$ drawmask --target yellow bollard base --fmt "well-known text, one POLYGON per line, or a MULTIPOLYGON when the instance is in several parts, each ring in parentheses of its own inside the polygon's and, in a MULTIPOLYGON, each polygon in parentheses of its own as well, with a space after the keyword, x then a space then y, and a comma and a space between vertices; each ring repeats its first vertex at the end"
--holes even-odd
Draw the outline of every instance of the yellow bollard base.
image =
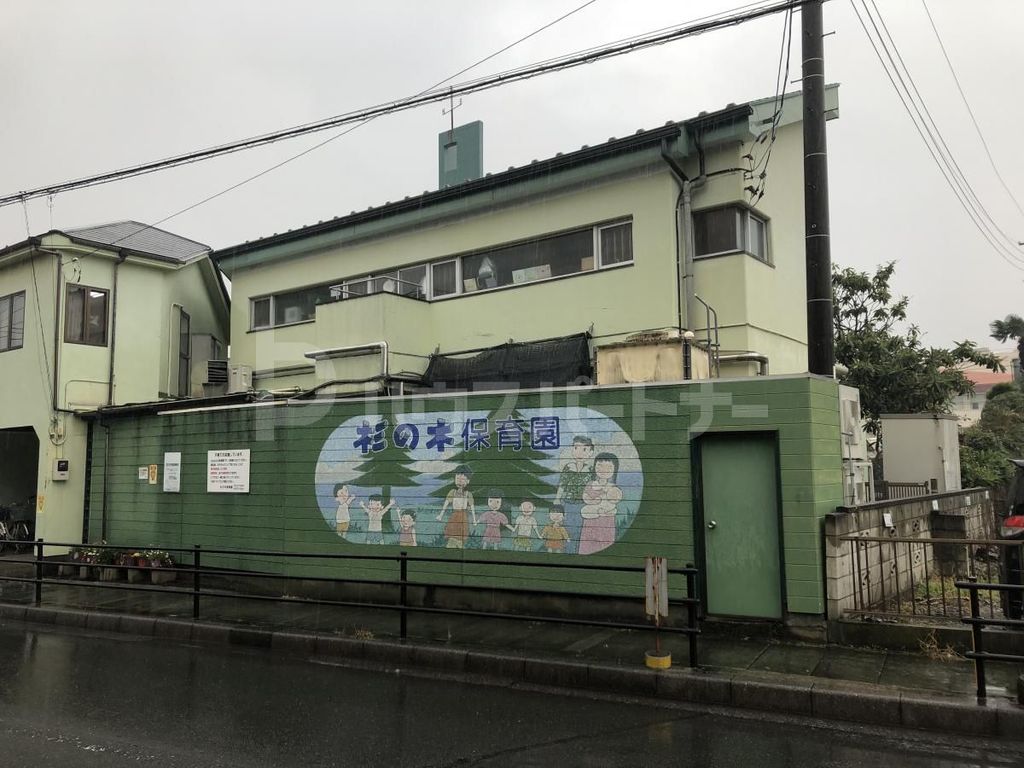
POLYGON ((653 651, 645 652, 645 664, 648 668, 660 670, 670 669, 672 661, 671 653, 665 651, 659 652, 653 651))

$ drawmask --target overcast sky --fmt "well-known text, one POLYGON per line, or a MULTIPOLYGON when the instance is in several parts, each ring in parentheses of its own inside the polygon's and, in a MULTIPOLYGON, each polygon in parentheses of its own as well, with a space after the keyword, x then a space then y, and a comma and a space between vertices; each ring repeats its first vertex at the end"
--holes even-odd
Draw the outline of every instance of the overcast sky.
MULTIPOLYGON (((380 0, 374 3, 187 0, 142 3, 135 0, 13 0, 1 13, 0 80, 4 118, 0 121, 0 190, 3 194, 167 156, 325 117, 419 92, 582 4, 583 0, 499 2, 380 0)), ((987 322, 1010 312, 1024 313, 1024 248, 1015 269, 985 242, 946 185, 894 93, 846 0, 825 4, 827 79, 840 83, 841 118, 828 124, 834 262, 866 269, 886 260, 897 260, 896 289, 912 297, 911 315, 934 345, 968 337, 987 344, 987 322)), ((727 105, 773 95, 784 17, 778 16, 464 98, 456 121, 482 120, 485 125, 485 171, 497 171, 727 105)), ((436 188, 436 134, 448 125, 436 104, 376 120, 271 173, 164 223, 161 227, 220 248, 436 188)), ((1024 79, 1024 5, 1017 0, 927 1, 999 169, 1019 201, 1024 199, 1024 160, 1019 133, 1024 117, 1018 86, 1024 79)), ((32 234, 125 218, 154 223, 318 143, 331 134, 320 134, 112 185, 30 202, 27 210, 32 234)), ((1024 239, 1024 219, 993 174, 918 0, 886 0, 878 4, 920 91, 960 165, 993 218, 1014 242, 1024 239)), ((457 82, 737 7, 746 0, 658 1, 597 0, 583 10, 469 73, 457 82)), ((0 209, 0 245, 26 238, 25 211, 18 205, 0 209)), ((799 76, 799 34, 793 41, 791 80, 799 76)))

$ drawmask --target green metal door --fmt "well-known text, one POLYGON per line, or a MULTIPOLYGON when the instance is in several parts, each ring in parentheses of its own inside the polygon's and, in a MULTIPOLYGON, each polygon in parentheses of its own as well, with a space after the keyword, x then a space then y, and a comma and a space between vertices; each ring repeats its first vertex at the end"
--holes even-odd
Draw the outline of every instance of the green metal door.
POLYGON ((714 615, 765 618, 781 618, 782 613, 776 449, 773 436, 758 434, 730 434, 726 435, 707 435, 701 440, 700 453, 702 488, 703 525, 708 613, 714 615))

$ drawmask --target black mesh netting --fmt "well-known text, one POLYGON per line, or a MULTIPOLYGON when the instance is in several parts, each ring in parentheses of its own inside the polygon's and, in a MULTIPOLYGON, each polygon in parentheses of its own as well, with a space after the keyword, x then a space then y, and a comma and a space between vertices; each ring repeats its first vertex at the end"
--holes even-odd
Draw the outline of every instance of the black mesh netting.
POLYGON ((468 357, 439 354, 432 355, 424 377, 428 385, 437 388, 461 390, 473 390, 514 386, 522 388, 533 388, 545 386, 562 386, 588 382, 594 377, 589 348, 589 334, 583 333, 560 338, 533 342, 511 342, 488 349, 468 357))

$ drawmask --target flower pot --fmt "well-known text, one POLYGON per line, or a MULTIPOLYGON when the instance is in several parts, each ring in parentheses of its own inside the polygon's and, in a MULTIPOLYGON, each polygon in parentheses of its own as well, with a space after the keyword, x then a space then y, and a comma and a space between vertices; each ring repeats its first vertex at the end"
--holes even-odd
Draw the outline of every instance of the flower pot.
POLYGON ((77 574, 79 567, 73 564, 63 564, 58 567, 58 576, 62 578, 72 578, 77 574))
POLYGON ((148 573, 145 571, 133 568, 128 570, 127 571, 127 580, 131 583, 136 583, 146 581, 148 578, 148 573))
POLYGON ((110 582, 119 580, 120 573, 119 569, 111 567, 103 567, 99 569, 99 580, 110 582))

